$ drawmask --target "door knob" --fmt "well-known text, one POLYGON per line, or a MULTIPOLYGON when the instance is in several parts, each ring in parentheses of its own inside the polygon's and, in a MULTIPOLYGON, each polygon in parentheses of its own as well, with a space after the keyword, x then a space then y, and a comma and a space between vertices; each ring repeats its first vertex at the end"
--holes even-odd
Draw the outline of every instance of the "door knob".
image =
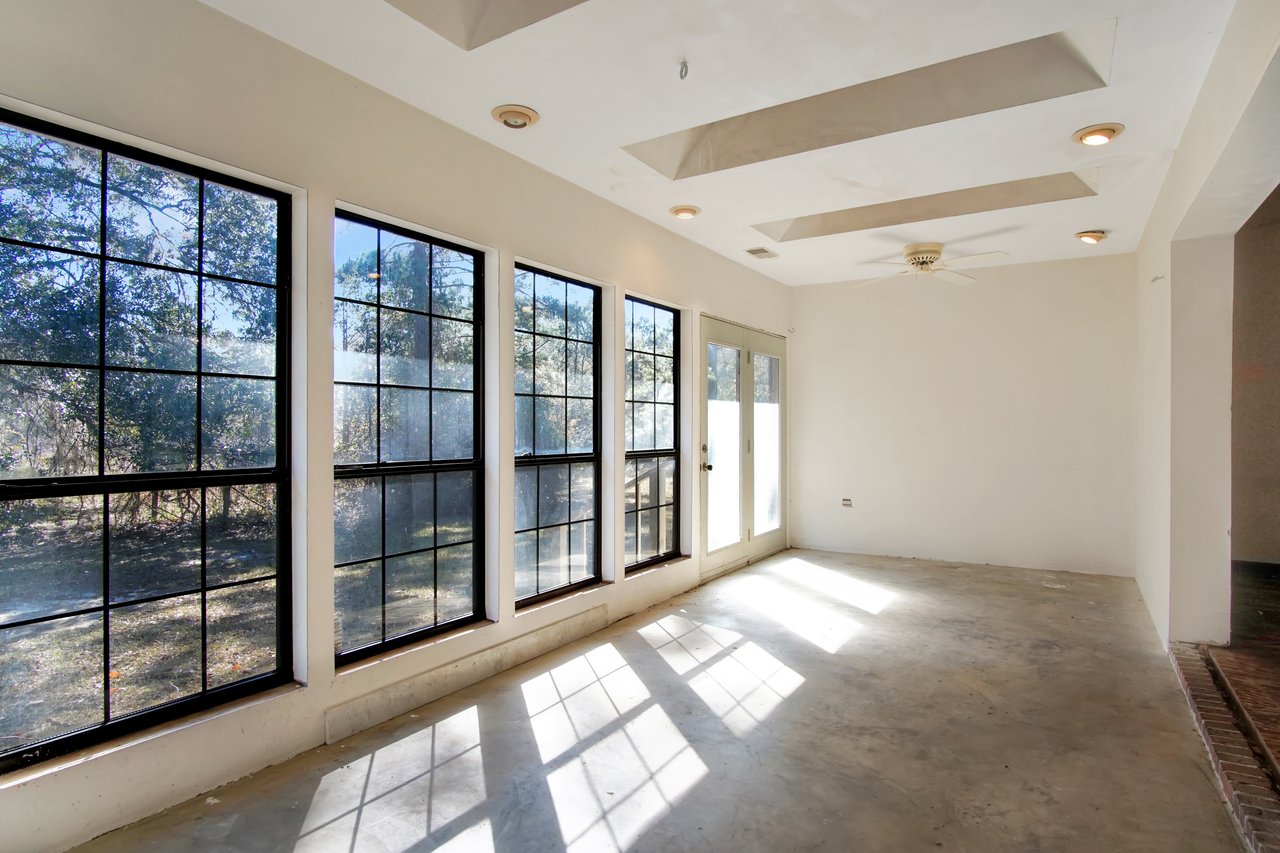
POLYGON ((703 470, 708 472, 713 470, 713 465, 709 463, 702 463, 700 467, 703 470))

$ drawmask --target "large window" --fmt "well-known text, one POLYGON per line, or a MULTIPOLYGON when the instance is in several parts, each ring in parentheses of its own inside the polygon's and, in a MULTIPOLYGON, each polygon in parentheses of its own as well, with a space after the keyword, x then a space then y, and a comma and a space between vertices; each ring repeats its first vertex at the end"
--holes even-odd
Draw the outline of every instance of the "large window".
POLYGON ((339 211, 335 225, 334 289, 335 595, 335 650, 340 664, 480 618, 483 611, 481 535, 481 306, 482 256, 468 248, 339 211))
POLYGON ((677 386, 679 339, 678 316, 673 310, 632 297, 625 298, 625 437, 626 457, 624 486, 625 562, 627 569, 641 568, 669 558, 679 553, 678 504, 678 399, 677 386))
POLYGON ((0 113, 0 768, 24 764, 288 680, 291 672, 288 553, 288 195, 10 113, 0 113))
POLYGON ((516 467, 515 500, 515 572, 517 605, 526 605, 600 579, 598 522, 599 512, 599 288, 518 265, 515 275, 515 445, 516 467))

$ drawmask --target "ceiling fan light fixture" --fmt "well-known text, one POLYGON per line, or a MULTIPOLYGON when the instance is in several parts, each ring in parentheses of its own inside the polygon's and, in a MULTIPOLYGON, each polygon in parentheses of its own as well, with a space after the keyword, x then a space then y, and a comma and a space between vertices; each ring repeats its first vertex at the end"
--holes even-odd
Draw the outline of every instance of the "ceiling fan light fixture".
POLYGON ((1095 245, 1101 242, 1107 238, 1107 232, 1103 230, 1089 230, 1080 232, 1074 235, 1080 241, 1090 245, 1095 245))
POLYGON ((1124 125, 1117 123, 1107 123, 1094 125, 1080 129, 1074 135, 1075 141, 1088 146, 1097 146, 1104 145, 1110 142, 1124 130, 1124 125))
POLYGON ((699 207, 685 204, 687 205, 678 205, 671 208, 669 212, 678 219, 686 220, 691 219, 698 215, 701 211, 699 207))
POLYGON ((515 104, 506 104, 495 107, 491 112, 492 117, 507 128, 517 130, 526 128, 537 123, 540 117, 536 111, 528 107, 515 104))

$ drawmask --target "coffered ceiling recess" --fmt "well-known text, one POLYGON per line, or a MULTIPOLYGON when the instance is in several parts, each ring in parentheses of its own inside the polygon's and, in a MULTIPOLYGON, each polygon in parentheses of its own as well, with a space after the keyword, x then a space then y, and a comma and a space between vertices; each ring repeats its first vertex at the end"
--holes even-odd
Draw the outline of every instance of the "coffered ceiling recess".
POLYGON ((1135 250, 1233 2, 1229 0, 631 0, 203 0, 210 5, 501 148, 783 283, 795 285, 878 277, 884 269, 863 262, 895 255, 906 242, 943 242, 954 255, 1005 250, 1007 264, 1135 250), (542 115, 538 125, 513 134, 489 116, 497 104, 527 104, 542 115), (1089 148, 1073 140, 1077 129, 1100 123, 1124 124, 1125 132, 1108 145, 1089 148), (1106 243, 1086 249, 1073 235, 1086 227, 1107 230, 1106 243), (678 220, 668 212, 681 204, 702 209, 696 219, 678 220))

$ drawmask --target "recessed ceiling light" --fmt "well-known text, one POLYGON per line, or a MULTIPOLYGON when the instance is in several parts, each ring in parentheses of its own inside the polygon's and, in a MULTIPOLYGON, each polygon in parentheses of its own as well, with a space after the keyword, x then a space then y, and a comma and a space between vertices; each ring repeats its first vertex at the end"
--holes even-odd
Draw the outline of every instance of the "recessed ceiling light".
POLYGON ((695 217, 701 212, 699 207, 691 205, 678 205, 670 209, 670 213, 679 219, 687 220, 695 217))
POLYGON ((506 127, 512 129, 523 129, 536 123, 539 119, 539 114, 534 110, 525 106, 513 104, 506 104, 494 108, 490 113, 494 118, 506 127))
POLYGON ((1076 233, 1076 238, 1087 244, 1094 245, 1099 243, 1107 238, 1107 232, 1100 230, 1089 230, 1076 233))
POLYGON ((1109 123, 1090 126, 1077 131, 1074 135, 1075 140, 1085 145, 1094 146, 1104 145, 1108 143, 1116 136, 1123 132, 1124 125, 1117 123, 1109 123))

